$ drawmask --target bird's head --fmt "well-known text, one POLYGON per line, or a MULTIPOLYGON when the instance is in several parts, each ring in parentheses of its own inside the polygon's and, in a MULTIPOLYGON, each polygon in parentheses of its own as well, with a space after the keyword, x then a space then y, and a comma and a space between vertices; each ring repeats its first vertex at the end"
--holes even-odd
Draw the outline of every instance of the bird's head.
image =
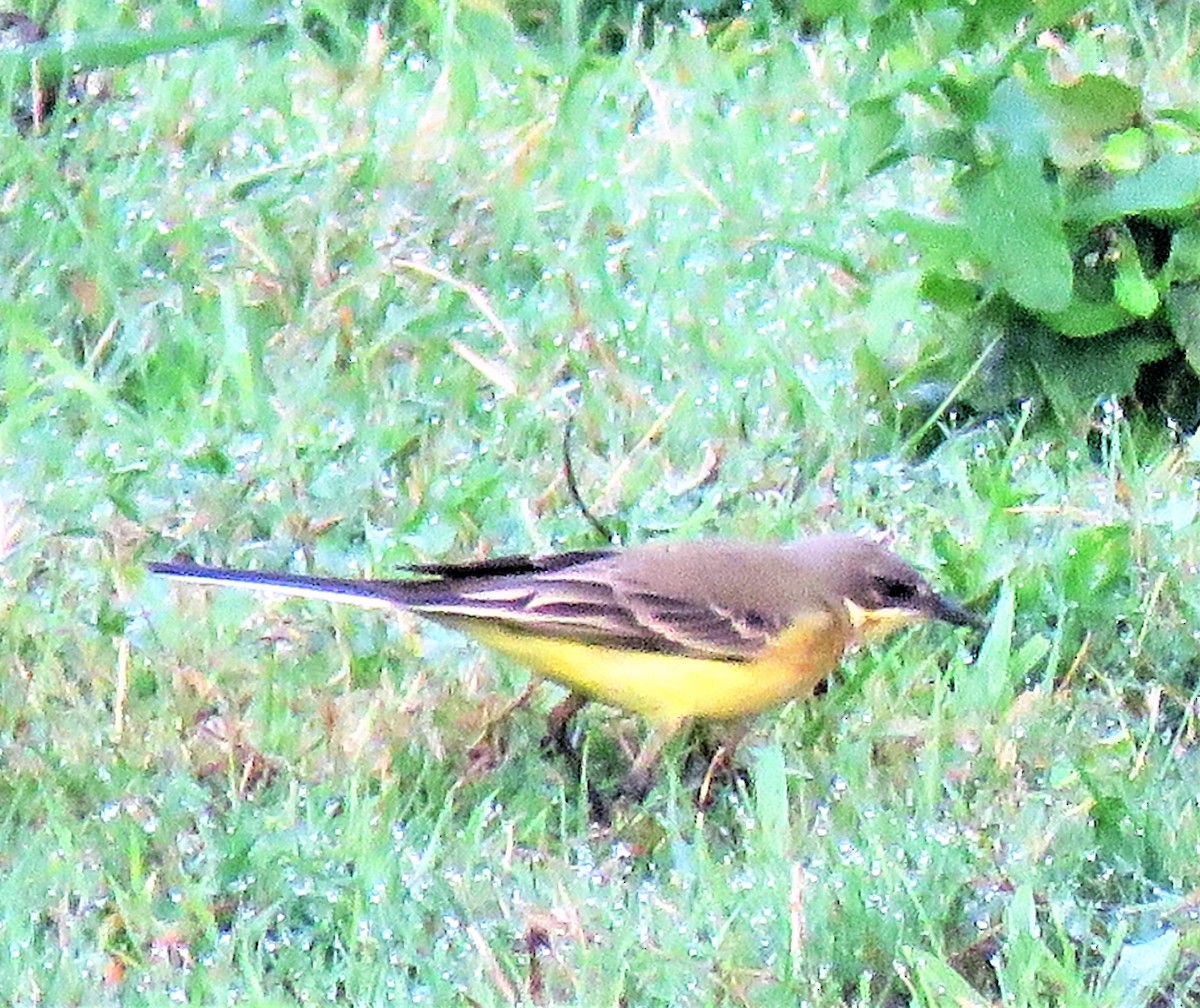
POLYGON ((987 625, 980 617, 935 592, 927 580, 908 564, 880 545, 857 536, 845 535, 825 535, 805 541, 804 546, 820 559, 820 568, 826 572, 828 594, 843 601, 851 624, 863 640, 878 639, 907 625, 928 620, 939 620, 954 625, 983 629, 987 625))

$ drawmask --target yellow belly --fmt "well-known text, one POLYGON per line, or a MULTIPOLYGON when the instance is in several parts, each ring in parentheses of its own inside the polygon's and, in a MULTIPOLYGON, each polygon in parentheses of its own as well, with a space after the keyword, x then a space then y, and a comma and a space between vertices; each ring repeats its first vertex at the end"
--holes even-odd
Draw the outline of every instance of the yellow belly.
POLYGON ((598 700, 641 714, 652 721, 661 722, 687 718, 728 719, 754 714, 808 693, 835 668, 847 645, 847 636, 842 625, 826 612, 795 625, 759 656, 749 662, 625 650, 515 632, 501 625, 456 620, 458 629, 543 676, 598 700))

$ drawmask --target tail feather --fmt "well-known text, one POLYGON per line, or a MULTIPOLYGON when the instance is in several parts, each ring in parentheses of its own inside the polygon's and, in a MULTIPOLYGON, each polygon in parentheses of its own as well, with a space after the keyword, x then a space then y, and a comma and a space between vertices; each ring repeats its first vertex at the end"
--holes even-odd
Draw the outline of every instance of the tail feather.
POLYGON ((404 568, 414 573, 435 576, 448 581, 470 581, 483 577, 506 577, 553 572, 581 565, 614 554, 616 550, 609 548, 590 550, 576 550, 540 555, 514 555, 457 563, 439 563, 417 564, 404 568))
POLYGON ((290 573, 210 567, 188 562, 153 562, 147 565, 152 573, 194 583, 218 586, 236 586, 283 595, 349 603, 368 608, 402 608, 417 607, 444 599, 447 593, 437 587, 442 582, 436 578, 416 578, 410 581, 348 579, 303 575, 290 573))

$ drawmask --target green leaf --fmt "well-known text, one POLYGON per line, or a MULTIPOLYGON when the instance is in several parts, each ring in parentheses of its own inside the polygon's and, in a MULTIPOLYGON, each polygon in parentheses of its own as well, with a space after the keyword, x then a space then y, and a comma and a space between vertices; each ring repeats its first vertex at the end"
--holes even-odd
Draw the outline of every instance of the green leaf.
POLYGON ((923 257, 942 271, 950 273, 959 261, 973 258, 975 242, 971 231, 961 223, 939 219, 900 209, 892 209, 879 214, 872 223, 881 231, 894 234, 907 234, 919 248, 923 257))
POLYGON ((920 264, 923 274, 918 291, 922 298, 948 310, 966 313, 978 304, 981 296, 978 285, 959 277, 960 265, 975 258, 975 242, 969 229, 958 222, 940 220, 924 215, 897 209, 883 212, 872 222, 879 230, 886 233, 907 235, 920 252, 920 264))
POLYGON ((1200 224, 1192 224, 1175 230, 1172 236, 1170 254, 1164 270, 1166 277, 1172 282, 1189 283, 1200 279, 1200 224))
POLYGON ((979 305, 981 296, 977 285, 957 277, 934 271, 925 273, 920 286, 921 296, 936 306, 946 310, 962 314, 966 314, 979 305))
POLYGON ((1069 219, 1090 225, 1115 220, 1129 215, 1188 210, 1200 202, 1200 154, 1170 154, 1159 159, 1137 173, 1117 180, 1108 192, 1079 203, 1070 212, 1069 219))
POLYGON ((1200 374, 1200 281, 1191 283, 1174 285, 1167 290, 1165 297, 1166 307, 1174 336, 1192 369, 1200 374))
POLYGON ((954 128, 934 131, 914 141, 912 148, 913 152, 930 158, 947 160, 969 166, 977 160, 977 151, 973 134, 967 130, 954 128))
POLYGON ((1059 333, 1072 338, 1093 337, 1114 331, 1128 325, 1133 319, 1133 315, 1119 304, 1114 302, 1095 302, 1073 297, 1067 307, 1058 312, 1040 313, 1040 318, 1059 333))
POLYGON ((975 169, 961 180, 965 222, 976 240, 978 250, 994 272, 996 280, 1017 303, 1040 313, 1061 311, 1071 302, 1072 266, 1053 185, 1043 176, 1040 157, 1009 155, 990 169, 975 169))
POLYGON ((1119 398, 1132 393, 1141 366, 1150 361, 1161 359, 1174 349, 1174 341, 1128 333, 1111 333, 1087 339, 1047 341, 1040 355, 1031 360, 1041 385, 1059 418, 1065 423, 1071 423, 1102 398, 1119 398))
POLYGON ((1140 128, 1131 128, 1110 136, 1103 146, 1103 157, 1105 165, 1114 172, 1128 172, 1143 169, 1151 154, 1152 148, 1147 133, 1140 128))
POLYGON ((988 108, 996 86, 995 76, 990 75, 978 77, 970 75, 955 74, 943 74, 941 79, 933 82, 938 90, 944 97, 951 110, 966 127, 973 129, 986 119, 988 108))
POLYGON ((964 24, 963 12, 956 7, 946 6, 927 11, 925 38, 929 55, 934 58, 947 54, 956 47, 962 32, 964 24))
POLYGON ((847 131, 844 146, 844 165, 851 178, 877 170, 875 166, 896 140, 903 122, 895 107, 894 99, 887 97, 871 99, 854 104, 852 114, 856 129, 847 131))
POLYGON ((1101 399, 1125 396, 1131 393, 1142 364, 1170 355, 1176 348, 1176 341, 1168 335, 1150 335, 1136 329, 1108 332, 1085 339, 1070 338, 1053 331, 1039 320, 1019 312, 1003 321, 1003 337, 989 377, 986 391, 994 402, 1043 394, 1061 424, 1068 426, 1075 424, 1101 399))
POLYGON ((964 220, 976 244, 975 259, 981 256, 990 267, 998 284, 1020 305, 1039 312, 1061 311, 1070 303, 1073 267, 1062 225, 1061 198, 1056 180, 1047 176, 1042 167, 1048 143, 1042 118, 1035 102, 1016 81, 1006 80, 996 87, 991 100, 985 127, 981 132, 981 145, 991 144, 993 159, 989 165, 978 164, 961 177, 958 186, 962 196, 964 220))
POLYGON ((920 287, 920 277, 913 271, 898 271, 877 279, 865 311, 867 327, 867 344, 871 351, 885 359, 895 352, 898 338, 906 324, 919 315, 921 310, 920 287))
POLYGON ((1070 86, 1053 88, 1045 94, 1049 106, 1064 128, 1094 136, 1122 130, 1133 124, 1141 108, 1142 98, 1140 90, 1114 77, 1088 74, 1070 86))
POLYGON ((1162 108, 1157 110, 1156 117, 1157 121, 1167 122, 1181 126, 1191 133, 1200 132, 1200 111, 1191 107, 1185 108, 1162 108))
POLYGON ((1045 157, 1049 147, 1047 126, 1040 106, 1018 81, 1010 78, 1002 81, 994 88, 989 103, 984 127, 998 142, 1001 156, 1010 155, 1019 159, 1045 157))
POLYGON ((1116 273, 1113 283, 1114 296, 1117 303, 1131 314, 1140 318, 1147 318, 1159 308, 1160 301, 1157 288, 1145 276, 1131 241, 1129 241, 1129 255, 1122 254, 1116 264, 1116 273))
POLYGON ((1082 0, 1041 0, 1041 2, 1031 5, 1031 35, 1046 29, 1056 28, 1072 20, 1082 10, 1088 5, 1082 0))

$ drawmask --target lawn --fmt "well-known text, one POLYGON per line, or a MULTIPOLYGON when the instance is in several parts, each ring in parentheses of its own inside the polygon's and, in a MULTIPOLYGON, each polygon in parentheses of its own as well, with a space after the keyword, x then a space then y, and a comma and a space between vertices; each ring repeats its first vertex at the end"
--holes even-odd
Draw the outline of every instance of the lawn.
MULTIPOLYGON (((67 0, 49 26, 147 47, 90 76, 37 136, 0 124, 0 716, 0 1000, 14 1005, 199 1004, 1124 1006, 1200 1004, 1200 814, 1197 704, 1200 447, 1116 400, 1065 428, 1027 398, 992 416, 937 414, 933 439, 918 431, 933 405, 983 360, 984 341, 924 303, 912 246, 876 222, 893 208, 952 211, 943 164, 913 158, 874 174, 849 92, 870 68, 860 39, 834 22, 810 37, 766 16, 705 27, 690 19, 612 52, 549 30, 528 42, 497 6, 465 0, 392 32, 331 12, 321 32, 290 8, 286 30, 162 52, 177 31, 226 28, 263 15, 256 4, 109 4, 67 0), (384 578, 413 563, 602 545, 562 476, 567 421, 581 498, 621 542, 716 535, 779 540, 830 529, 880 535, 946 593, 990 617, 986 636, 939 625, 908 631, 847 661, 825 695, 760 717, 740 754, 745 772, 699 812, 686 744, 675 745, 649 798, 596 825, 578 781, 540 749, 545 714, 562 694, 449 632, 372 612, 173 585, 146 576, 144 562, 183 552, 212 563, 384 578)), ((1185 58, 1200 40, 1184 9, 1162 4, 1162 26, 1132 7, 1100 10, 1072 57, 1200 99, 1185 58)), ((608 782, 645 729, 635 718, 594 706, 581 717, 587 767, 608 782)))

